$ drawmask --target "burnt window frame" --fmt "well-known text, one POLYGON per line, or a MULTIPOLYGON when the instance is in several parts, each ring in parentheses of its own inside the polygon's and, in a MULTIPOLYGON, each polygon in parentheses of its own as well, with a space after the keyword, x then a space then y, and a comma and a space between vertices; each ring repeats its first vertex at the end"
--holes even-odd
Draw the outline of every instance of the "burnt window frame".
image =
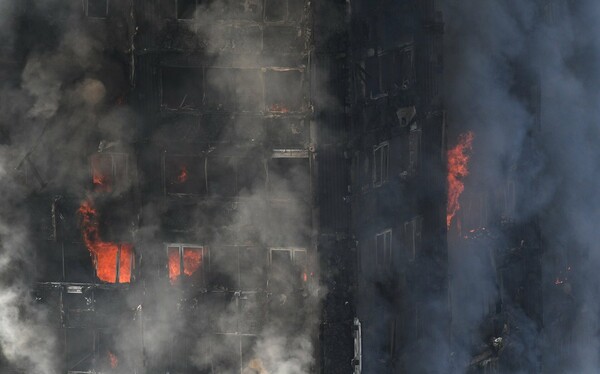
POLYGON ((103 16, 91 15, 90 17, 89 12, 89 4, 90 0, 83 0, 83 8, 85 17, 92 19, 105 19, 107 18, 109 14, 110 4, 110 0, 104 0, 106 3, 105 15, 103 16))
POLYGON ((376 268, 384 270, 388 270, 392 268, 393 254, 393 230, 391 227, 375 233, 375 260, 376 268), (380 237, 383 237, 383 246, 380 256, 380 251, 378 245, 380 237))
POLYGON ((377 188, 382 186, 388 181, 389 177, 389 168, 390 160, 389 155, 390 145, 389 141, 385 141, 373 146, 373 167, 372 169, 373 187, 377 188), (378 161, 377 152, 380 150, 382 150, 378 161), (378 170, 380 173, 380 181, 377 177, 378 170))
POLYGON ((181 243, 166 243, 164 244, 166 255, 166 277, 172 286, 176 286, 184 283, 188 284, 191 280, 193 284, 193 278, 199 279, 200 284, 196 286, 205 287, 206 283, 206 272, 210 265, 206 265, 207 261, 210 263, 210 251, 208 246, 199 244, 181 243), (184 259, 184 248, 200 249, 202 254, 200 266, 194 273, 186 278, 183 275, 185 270, 184 259), (169 250, 176 247, 179 249, 179 274, 172 282, 170 278, 169 257, 169 250), (196 275, 196 271, 200 271, 200 276, 196 275))
POLYGON ((309 253, 307 248, 299 247, 269 247, 268 256, 269 254, 268 262, 269 274, 268 278, 270 284, 273 262, 273 252, 277 251, 280 252, 289 252, 292 266, 298 266, 296 258, 296 253, 302 252, 306 257, 306 261, 305 268, 303 269, 307 279, 303 281, 306 282, 308 278, 309 272, 309 253))
POLYGON ((94 179, 94 169, 92 163, 94 157, 102 157, 109 156, 111 159, 111 183, 109 192, 117 190, 124 185, 126 185, 130 182, 129 165, 129 154, 125 152, 97 152, 90 155, 88 159, 89 163, 90 178, 93 186, 95 186, 94 179), (115 159, 118 156, 124 158, 125 164, 125 169, 123 173, 125 180, 121 181, 118 177, 117 169, 115 159))

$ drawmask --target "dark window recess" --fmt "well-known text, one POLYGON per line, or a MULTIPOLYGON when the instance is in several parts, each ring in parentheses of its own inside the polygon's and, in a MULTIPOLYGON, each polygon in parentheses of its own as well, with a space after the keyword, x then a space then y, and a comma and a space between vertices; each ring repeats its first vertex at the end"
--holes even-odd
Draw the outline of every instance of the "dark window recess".
POLYGON ((162 106, 171 109, 197 109, 202 106, 203 96, 203 73, 201 68, 177 67, 162 67, 162 106))
POLYGON ((401 89, 408 89, 412 84, 414 71, 413 56, 413 48, 406 48, 399 51, 398 54, 397 61, 399 65, 399 77, 398 82, 400 85, 401 89))
POLYGON ((310 167, 308 158, 274 158, 269 161, 268 174, 269 193, 271 198, 277 199, 288 200, 301 199, 306 200, 310 195, 310 167))
POLYGON ((238 251, 238 247, 218 247, 211 250, 209 286, 211 289, 222 290, 234 290, 238 289, 239 285, 238 251))
POLYGON ((86 16, 94 18, 105 18, 108 14, 108 0, 86 0, 86 16))
POLYGON ((98 153, 91 156, 90 159, 91 173, 92 183, 96 191, 105 192, 110 192, 115 190, 128 184, 128 169, 127 154, 110 153, 98 153))
POLYGON ((303 105, 302 98, 302 72, 296 70, 288 71, 278 71, 270 70, 265 73, 265 102, 267 111, 282 113, 301 110, 303 105))
POLYGON ((208 192, 210 196, 229 197, 235 196, 236 192, 236 172, 235 159, 231 158, 215 158, 217 157, 207 159, 207 176, 208 192))
POLYGON ((266 257, 262 249, 256 248, 239 248, 239 259, 240 289, 245 290, 265 289, 265 280, 263 276, 266 263, 266 257))
POLYGON ((355 183, 357 184, 361 191, 367 190, 372 182, 371 163, 370 157, 370 153, 366 153, 358 152, 355 156, 356 178, 355 183))
POLYGON ((379 60, 377 56, 372 56, 374 57, 367 58, 365 62, 365 70, 366 90, 365 94, 367 98, 372 98, 376 97, 381 93, 380 80, 380 71, 379 60))
MULTIPOLYGON (((268 22, 281 22, 286 20, 287 16, 288 4, 288 0, 265 0, 265 20, 268 22)), ((299 1, 297 0, 291 0, 294 1, 299 1)))
POLYGON ((267 26, 264 31, 263 43, 263 47, 266 52, 283 53, 301 50, 303 45, 303 40, 301 32, 297 27, 281 26, 267 26))
POLYGON ((238 194, 244 195, 256 190, 260 190, 264 188, 266 181, 266 166, 264 161, 260 158, 244 158, 238 160, 237 189, 238 194))
POLYGON ((389 160, 389 144, 386 142, 374 147, 373 154, 373 185, 376 187, 381 186, 384 182, 388 180, 389 160))
POLYGON ((214 68, 210 68, 206 70, 207 83, 206 92, 206 102, 209 107, 214 110, 253 111, 259 112, 263 94, 260 73, 257 69, 214 68))
POLYGON ((205 169, 205 157, 183 156, 165 156, 165 189, 167 194, 187 194, 206 195, 205 169))
POLYGON ((392 230, 390 229, 377 234, 376 234, 375 238, 376 250, 376 264, 379 269, 387 269, 391 267, 392 261, 392 230))
POLYGON ((196 8, 196 0, 176 0, 177 4, 177 18, 180 19, 193 19, 195 14, 196 8))
POLYGON ((410 221, 404 223, 403 244, 407 258, 412 261, 416 258, 417 254, 420 250, 421 246, 422 221, 422 217, 419 216, 414 218, 410 221))

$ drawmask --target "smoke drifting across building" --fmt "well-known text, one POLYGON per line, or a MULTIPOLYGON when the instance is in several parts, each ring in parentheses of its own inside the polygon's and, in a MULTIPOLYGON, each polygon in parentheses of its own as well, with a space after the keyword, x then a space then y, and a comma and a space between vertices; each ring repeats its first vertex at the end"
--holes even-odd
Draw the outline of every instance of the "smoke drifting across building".
POLYGON ((0 371, 10 373, 273 373, 596 373, 598 368, 597 205, 598 44, 596 31, 600 7, 594 0, 479 1, 449 0, 348 1, 332 0, 49 0, 44 2, 0 0, 0 371))

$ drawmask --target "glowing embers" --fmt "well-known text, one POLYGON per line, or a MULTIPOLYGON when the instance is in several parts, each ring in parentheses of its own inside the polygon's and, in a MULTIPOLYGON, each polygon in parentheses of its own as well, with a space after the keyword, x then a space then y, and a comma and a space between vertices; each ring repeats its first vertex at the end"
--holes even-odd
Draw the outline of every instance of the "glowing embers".
POLYGON ((108 356, 110 367, 113 369, 117 368, 118 364, 118 357, 114 354, 112 352, 108 351, 108 356))
POLYGON ((176 182, 182 184, 180 183, 185 183, 188 179, 188 174, 187 167, 186 165, 182 165, 181 167, 180 165, 180 172, 177 178, 176 182))
POLYGON ((458 144, 453 148, 449 150, 447 154, 448 164, 448 172, 447 176, 448 190, 447 215, 447 227, 449 228, 454 217, 460 208, 459 198, 464 190, 464 185, 463 178, 469 174, 468 169, 468 165, 470 157, 469 153, 472 149, 472 143, 475 135, 471 131, 460 135, 458 144))
POLYGON ((303 96, 303 83, 302 85, 303 73, 301 70, 293 69, 277 69, 273 68, 264 72, 265 92, 265 102, 267 111, 274 113, 284 114, 290 112, 296 112, 302 109, 304 105, 303 96))
POLYGON ((206 161, 204 157, 196 156, 170 155, 166 154, 164 158, 165 193, 170 194, 179 194, 202 195, 206 195, 206 173, 205 168, 206 161))
POLYGON ((202 270, 205 249, 202 247, 182 245, 169 245, 167 249, 169 277, 171 284, 176 284, 181 277, 182 274, 187 277, 191 278, 193 275, 196 280, 202 280, 202 270))
POLYGON ((92 182, 95 190, 101 192, 110 192, 116 189, 118 186, 126 184, 127 180, 127 155, 119 153, 97 153, 90 157, 91 172, 92 182))
POLYGON ((86 200, 81 205, 78 210, 81 217, 81 227, 83 240, 92 257, 96 270, 96 274, 97 278, 105 282, 112 283, 129 283, 131 280, 131 273, 133 261, 133 248, 131 244, 122 244, 110 242, 105 242, 100 239, 97 212, 93 205, 90 201, 86 200))

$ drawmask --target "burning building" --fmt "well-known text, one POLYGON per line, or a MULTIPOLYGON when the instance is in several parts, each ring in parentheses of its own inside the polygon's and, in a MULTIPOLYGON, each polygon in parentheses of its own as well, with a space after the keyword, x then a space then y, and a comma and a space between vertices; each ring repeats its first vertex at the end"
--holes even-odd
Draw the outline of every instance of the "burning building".
MULTIPOLYGON (((461 31, 456 9, 440 1, 294 0, 50 0, 43 2, 5 0, 0 6, 0 79, 0 171, 4 201, 0 203, 0 309, 0 371, 26 373, 272 374, 541 372, 543 325, 557 326, 547 337, 555 343, 575 321, 566 311, 573 307, 573 259, 559 250, 544 252, 540 210, 527 203, 537 179, 539 144, 542 140, 542 76, 517 53, 493 57, 509 63, 496 75, 508 74, 506 87, 475 85, 469 74, 488 76, 456 56, 458 40, 474 41, 461 31), (510 135, 497 122, 516 132, 520 145, 515 156, 492 162, 510 135), (501 114, 494 112, 497 90, 511 98, 501 114), (449 11, 451 47, 443 40, 449 11), (559 304, 543 304, 547 295, 561 299, 559 304), (443 83, 447 64, 453 74, 449 84, 443 83), (517 131, 512 122, 527 123, 527 131, 517 131), (527 215, 517 212, 520 206, 531 208, 527 215), (462 102, 463 96, 476 101, 478 105, 462 102), (490 126, 475 123, 494 118, 490 126)), ((561 1, 544 1, 542 17, 559 18, 561 1)))

